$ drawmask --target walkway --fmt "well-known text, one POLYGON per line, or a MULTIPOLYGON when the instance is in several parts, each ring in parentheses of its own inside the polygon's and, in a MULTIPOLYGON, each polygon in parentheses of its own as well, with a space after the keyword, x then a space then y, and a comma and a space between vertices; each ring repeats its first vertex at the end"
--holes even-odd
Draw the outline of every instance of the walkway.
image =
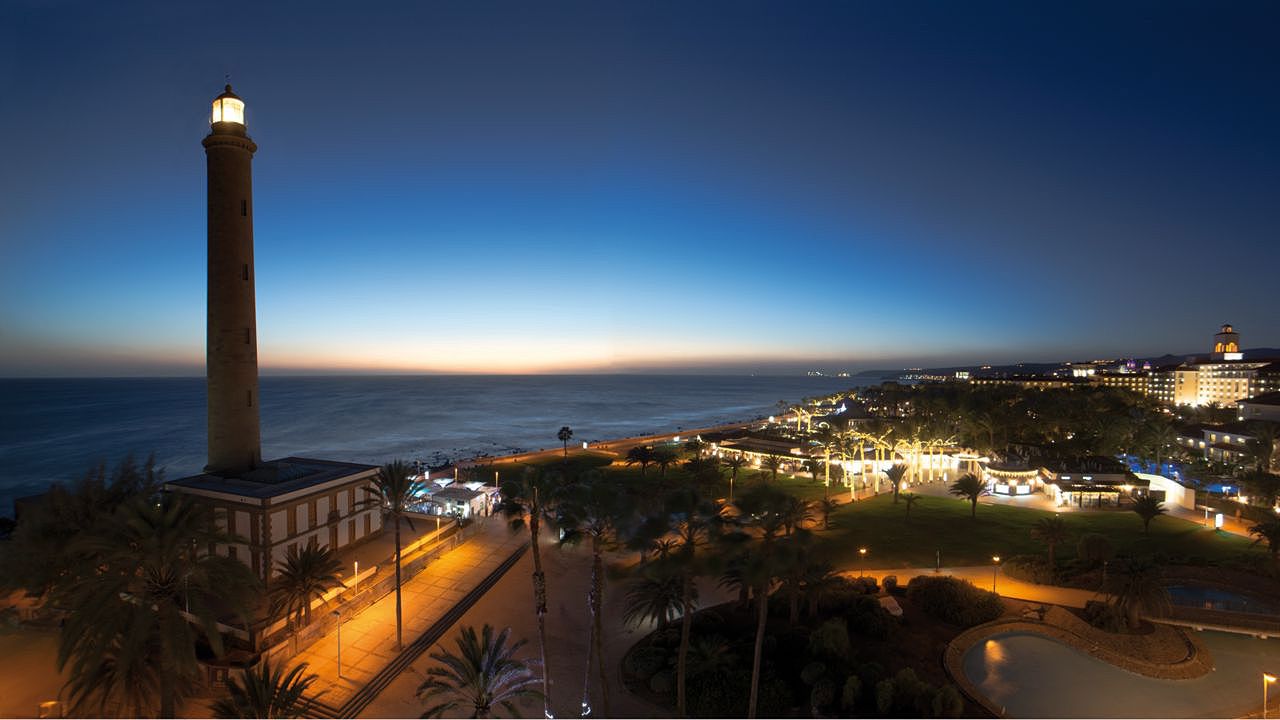
MULTIPOLYGON (((919 568, 888 570, 869 570, 862 575, 875 577, 879 583, 888 575, 896 576, 899 585, 904 586, 914 577, 921 575, 947 575, 967 580, 980 589, 991 590, 995 579, 995 590, 1003 597, 1032 602, 1052 604, 1078 608, 1083 608, 1088 600, 1100 599, 1099 594, 1093 591, 1057 586, 1035 584, 1008 577, 1002 573, 996 574, 992 566, 971 566, 967 567, 944 567, 937 571, 932 568, 919 568)), ((840 573, 847 577, 858 577, 858 571, 847 571, 840 573)))
POLYGON ((315 712, 331 716, 350 717, 360 712, 391 679, 418 656, 518 560, 524 549, 525 537, 511 533, 501 518, 492 518, 468 541, 444 555, 402 586, 405 650, 399 653, 395 647, 395 592, 341 624, 341 678, 338 665, 338 632, 327 635, 297 655, 291 662, 307 662, 319 678, 313 687, 320 695, 315 712))

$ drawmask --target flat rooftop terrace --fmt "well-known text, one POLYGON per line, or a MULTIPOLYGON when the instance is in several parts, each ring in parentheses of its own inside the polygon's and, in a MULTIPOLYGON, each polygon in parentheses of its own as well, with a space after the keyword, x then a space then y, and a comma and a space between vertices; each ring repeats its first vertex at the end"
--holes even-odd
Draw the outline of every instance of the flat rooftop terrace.
POLYGON ((242 477, 225 477, 204 473, 166 482, 165 486, 230 494, 259 499, 264 499, 287 494, 357 474, 378 470, 378 466, 291 456, 266 462, 262 467, 254 469, 242 477))

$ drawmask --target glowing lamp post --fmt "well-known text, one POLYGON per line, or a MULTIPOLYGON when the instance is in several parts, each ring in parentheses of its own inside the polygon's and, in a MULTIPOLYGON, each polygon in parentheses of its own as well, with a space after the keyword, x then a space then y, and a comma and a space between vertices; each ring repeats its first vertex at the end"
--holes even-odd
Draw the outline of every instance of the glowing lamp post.
POLYGON ((357 559, 354 563, 354 586, 355 594, 359 595, 358 594, 359 572, 359 564, 357 559))
POLYGON ((865 559, 867 551, 867 548, 863 547, 859 548, 860 562, 860 568, 859 577, 862 578, 865 567, 865 559))
POLYGON ((996 555, 992 557, 993 565, 993 587, 992 592, 997 594, 997 585, 999 566, 1000 560, 1000 556, 996 555))
POLYGON ((1263 720, 1266 720, 1267 716, 1268 692, 1268 686, 1271 684, 1276 682, 1277 678, 1276 676, 1268 673, 1262 673, 1263 701, 1263 705, 1262 716, 1263 720))

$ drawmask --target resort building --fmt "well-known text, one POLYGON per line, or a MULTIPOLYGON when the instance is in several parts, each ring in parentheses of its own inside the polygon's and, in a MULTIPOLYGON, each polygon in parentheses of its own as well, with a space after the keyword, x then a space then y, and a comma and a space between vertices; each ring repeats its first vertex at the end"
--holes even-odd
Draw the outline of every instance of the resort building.
POLYGON ((1091 376, 1092 382, 1107 387, 1125 390, 1142 395, 1148 395, 1150 387, 1150 378, 1148 373, 1144 372, 1121 373, 1117 372, 1098 372, 1091 376))
POLYGON ((1254 420, 1280 423, 1280 391, 1274 391, 1237 401, 1237 416, 1239 420, 1244 421, 1254 420))
POLYGON ((380 469, 376 466, 303 458, 290 457, 265 463, 259 468, 234 478, 206 473, 166 483, 165 490, 190 496, 212 507, 219 528, 238 537, 242 541, 208 548, 209 552, 243 560, 262 580, 269 580, 278 564, 290 550, 309 545, 327 546, 336 549, 366 540, 382 528, 382 508, 368 504, 374 479, 380 469))

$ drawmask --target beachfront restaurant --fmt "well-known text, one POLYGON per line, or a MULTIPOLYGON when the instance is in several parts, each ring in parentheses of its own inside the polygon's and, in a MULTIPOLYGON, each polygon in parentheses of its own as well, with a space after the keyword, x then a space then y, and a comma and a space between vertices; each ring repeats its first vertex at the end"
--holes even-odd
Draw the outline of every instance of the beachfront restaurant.
POLYGON ((1030 468, 1020 465, 1005 465, 994 463, 989 463, 982 466, 982 477, 992 495, 1013 497, 1022 496, 1028 496, 1042 488, 1040 468, 1030 468))
POLYGON ((1055 505, 1062 507, 1094 508, 1119 507, 1122 499, 1145 494, 1149 486, 1149 481, 1125 473, 1088 473, 1056 474, 1050 473, 1050 479, 1045 484, 1045 492, 1054 498, 1055 505))

